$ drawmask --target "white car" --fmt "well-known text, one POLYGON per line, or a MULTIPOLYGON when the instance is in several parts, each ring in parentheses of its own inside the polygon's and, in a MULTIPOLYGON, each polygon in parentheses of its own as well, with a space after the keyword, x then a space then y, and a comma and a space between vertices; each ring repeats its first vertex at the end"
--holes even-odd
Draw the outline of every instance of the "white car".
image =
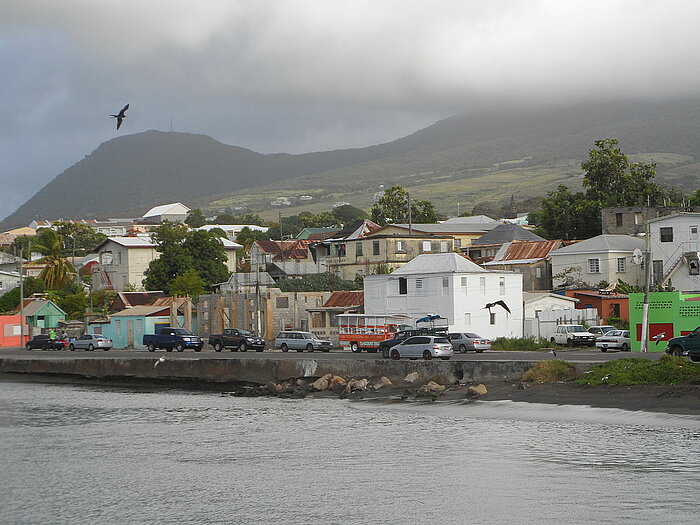
POLYGON ((556 330, 551 340, 552 343, 573 347, 578 345, 585 346, 592 346, 595 342, 596 338, 595 335, 588 332, 583 325, 573 325, 558 325, 556 330))
POLYGON ((444 360, 448 360, 453 356, 454 352, 451 342, 446 337, 426 336, 413 336, 392 347, 390 351, 390 357, 396 361, 402 357, 408 357, 412 359, 422 358, 426 360, 430 360, 434 357, 438 357, 444 360))
POLYGON ((592 333, 597 339, 611 330, 617 330, 617 328, 613 326, 609 325, 603 325, 599 326, 592 326, 588 328, 588 332, 592 333))
POLYGON ((70 343, 69 347, 71 351, 78 349, 89 351, 93 351, 96 349, 100 349, 107 351, 111 349, 113 345, 112 340, 98 334, 85 334, 70 343))
POLYGON ((608 349, 615 350, 619 350, 625 352, 630 350, 630 330, 612 330, 607 332, 596 340, 596 347, 600 348, 602 352, 607 352, 608 349))

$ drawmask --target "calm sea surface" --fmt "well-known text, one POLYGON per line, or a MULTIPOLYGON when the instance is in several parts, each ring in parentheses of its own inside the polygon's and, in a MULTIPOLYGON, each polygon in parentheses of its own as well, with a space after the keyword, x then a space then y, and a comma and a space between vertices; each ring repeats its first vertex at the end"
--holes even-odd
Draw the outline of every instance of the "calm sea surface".
POLYGON ((422 523, 700 523, 700 418, 577 407, 563 407, 496 402, 432 404, 351 402, 334 399, 291 400, 223 397, 215 393, 113 389, 59 385, 0 382, 0 524, 55 524, 288 523, 351 524, 422 523))

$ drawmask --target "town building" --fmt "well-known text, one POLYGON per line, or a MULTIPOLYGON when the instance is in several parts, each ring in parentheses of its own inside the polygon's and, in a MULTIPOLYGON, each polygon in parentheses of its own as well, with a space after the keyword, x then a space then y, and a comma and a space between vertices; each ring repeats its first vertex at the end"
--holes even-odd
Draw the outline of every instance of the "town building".
POLYGON ((633 285, 643 285, 644 272, 641 264, 637 263, 634 255, 636 250, 641 251, 644 247, 644 240, 639 238, 626 235, 606 235, 598 236, 559 248, 550 252, 554 289, 573 285, 578 286, 586 285, 591 288, 604 281, 613 284, 621 280, 633 285))
POLYGON ((678 214, 670 215, 649 220, 649 246, 652 262, 652 282, 666 284, 671 283, 676 290, 691 292, 700 292, 700 213, 684 212, 678 214))
POLYGON ((19 287, 21 278, 19 272, 13 272, 2 270, 0 270, 0 296, 13 290, 18 287, 19 287))
POLYGON ((491 261, 504 244, 517 240, 532 241, 546 241, 543 238, 537 235, 517 224, 505 223, 496 226, 488 232, 478 238, 473 240, 470 245, 462 248, 462 251, 468 255, 471 260, 478 264, 491 261))
POLYGON ((629 302, 627 294, 620 294, 613 291, 607 291, 587 290, 566 290, 564 295, 578 300, 576 307, 578 309, 595 309, 599 317, 602 321, 607 323, 609 318, 615 318, 629 321, 629 302))
MULTIPOLYGON (((648 352, 662 352, 666 350, 668 340, 674 337, 686 335, 700 326, 700 293, 685 293, 677 291, 671 292, 651 292, 649 296, 648 317, 648 352)), ((641 345, 644 297, 644 293, 631 293, 629 299, 631 349, 639 352, 641 345)))
POLYGON ((699 212, 700 208, 694 207, 681 209, 676 207, 658 207, 635 206, 631 207, 618 207, 602 208, 601 212, 602 234, 636 235, 645 234, 647 222, 657 218, 663 217, 680 213, 682 211, 688 211, 699 212))
POLYGON ((184 223, 190 210, 188 207, 181 203, 180 202, 156 206, 147 211, 142 218, 145 221, 149 221, 161 223, 167 221, 184 223))
POLYGON ((524 292, 547 291, 552 289, 552 275, 550 258, 549 253, 562 246, 562 240, 544 240, 540 241, 520 240, 504 243, 491 261, 481 264, 484 268, 494 271, 513 271, 523 274, 523 288, 524 292))
POLYGON ((463 256, 455 253, 422 254, 390 274, 368 275, 364 279, 365 314, 401 314, 409 316, 414 322, 427 315, 439 315, 444 318, 450 330, 475 332, 484 337, 492 338, 503 337, 521 337, 523 332, 523 310, 522 275, 518 273, 489 271, 473 263, 463 256), (506 304, 510 312, 500 305, 499 300, 506 304))

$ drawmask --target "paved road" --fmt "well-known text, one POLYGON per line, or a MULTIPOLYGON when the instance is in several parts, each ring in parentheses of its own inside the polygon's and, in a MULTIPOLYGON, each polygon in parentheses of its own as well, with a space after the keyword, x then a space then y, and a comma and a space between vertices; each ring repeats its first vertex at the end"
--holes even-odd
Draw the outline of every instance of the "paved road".
MULTIPOLYGON (((383 359, 380 353, 353 353, 348 350, 334 350, 328 353, 318 352, 310 353, 306 352, 300 353, 292 351, 284 353, 276 349, 259 352, 234 352, 226 351, 219 353, 214 352, 212 347, 206 345, 202 352, 197 353, 191 350, 180 353, 161 350, 151 353, 146 350, 111 350, 107 352, 98 350, 93 352, 79 351, 46 351, 36 350, 28 351, 22 348, 8 349, 0 349, 0 357, 11 356, 29 356, 38 358, 63 357, 79 358, 104 356, 109 357, 150 358, 167 355, 171 358, 253 359, 272 357, 282 359, 312 358, 317 360, 362 359, 368 360, 383 359)), ((664 352, 650 352, 645 354, 638 352, 603 352, 590 348, 576 349, 556 349, 557 358, 573 362, 598 362, 629 357, 643 358, 654 360, 659 358, 664 352)), ((482 353, 455 354, 452 359, 458 361, 520 361, 547 360, 555 358, 551 353, 542 351, 532 352, 498 351, 486 351, 482 353)))

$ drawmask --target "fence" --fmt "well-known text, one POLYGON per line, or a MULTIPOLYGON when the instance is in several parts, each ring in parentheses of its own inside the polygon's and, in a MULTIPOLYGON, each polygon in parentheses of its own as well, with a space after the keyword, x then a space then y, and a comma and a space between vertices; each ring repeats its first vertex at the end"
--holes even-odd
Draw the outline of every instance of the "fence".
POLYGON ((556 330, 557 325, 564 324, 585 324, 590 326, 599 324, 599 319, 597 310, 593 308, 588 308, 584 309, 568 309, 545 311, 537 312, 536 318, 525 318, 523 330, 525 337, 534 337, 540 340, 548 340, 552 337, 556 330))

